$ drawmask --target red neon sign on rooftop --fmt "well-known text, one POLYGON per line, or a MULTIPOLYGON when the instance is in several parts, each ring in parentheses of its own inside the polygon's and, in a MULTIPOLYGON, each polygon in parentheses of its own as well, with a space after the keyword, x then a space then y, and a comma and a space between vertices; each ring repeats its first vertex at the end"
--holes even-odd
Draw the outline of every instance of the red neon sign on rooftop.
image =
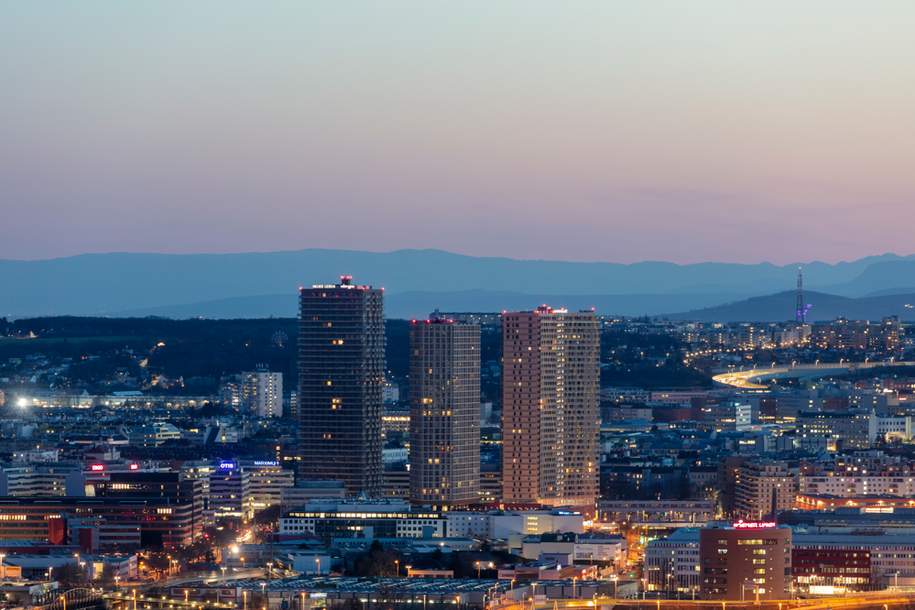
POLYGON ((740 520, 731 524, 734 529, 761 529, 774 528, 777 524, 774 522, 749 522, 740 520))

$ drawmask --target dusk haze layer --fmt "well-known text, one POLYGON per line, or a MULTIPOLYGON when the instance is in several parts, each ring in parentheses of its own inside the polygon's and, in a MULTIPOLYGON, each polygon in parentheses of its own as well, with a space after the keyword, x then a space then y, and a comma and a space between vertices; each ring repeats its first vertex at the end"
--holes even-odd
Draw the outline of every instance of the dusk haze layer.
POLYGON ((89 252, 227 252, 317 248, 381 250, 433 247, 473 255, 625 262, 645 260, 754 262, 837 261, 886 252, 912 254, 910 214, 915 196, 915 54, 912 50, 915 10, 911 2, 603 2, 556 3, 529 1, 455 4, 303 2, 239 3, 84 2, 52 5, 35 2, 8 3, 0 20, 0 177, 2 209, 0 259, 40 259, 89 252))

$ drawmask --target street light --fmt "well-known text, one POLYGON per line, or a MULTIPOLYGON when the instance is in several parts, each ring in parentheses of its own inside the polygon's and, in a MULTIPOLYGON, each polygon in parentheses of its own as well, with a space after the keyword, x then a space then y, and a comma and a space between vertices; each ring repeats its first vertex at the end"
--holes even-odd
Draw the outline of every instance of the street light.
POLYGON ((745 580, 741 585, 741 601, 745 601, 745 592, 746 588, 751 588, 754 592, 756 597, 755 601, 758 605, 759 599, 759 587, 755 583, 751 583, 749 580, 745 580))

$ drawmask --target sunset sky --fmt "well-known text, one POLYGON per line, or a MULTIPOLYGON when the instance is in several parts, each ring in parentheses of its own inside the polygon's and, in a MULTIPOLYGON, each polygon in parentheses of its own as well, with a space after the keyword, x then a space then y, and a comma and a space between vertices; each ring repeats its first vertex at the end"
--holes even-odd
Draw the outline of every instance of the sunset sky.
POLYGON ((468 254, 575 260, 772 261, 845 260, 882 252, 915 253, 915 2, 825 0, 744 2, 730 0, 519 2, 162 1, 82 2, 5 2, 0 10, 0 258, 41 258, 105 251, 220 252, 322 247, 376 250, 439 248, 468 254))

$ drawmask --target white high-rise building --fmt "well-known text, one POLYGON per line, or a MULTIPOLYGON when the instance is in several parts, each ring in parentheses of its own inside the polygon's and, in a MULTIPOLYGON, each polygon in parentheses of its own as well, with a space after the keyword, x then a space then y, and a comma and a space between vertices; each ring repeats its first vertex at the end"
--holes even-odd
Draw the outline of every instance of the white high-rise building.
POLYGON ((282 417, 283 397, 283 373, 270 371, 258 367, 257 371, 242 373, 242 406, 251 412, 255 412, 261 417, 282 417))

